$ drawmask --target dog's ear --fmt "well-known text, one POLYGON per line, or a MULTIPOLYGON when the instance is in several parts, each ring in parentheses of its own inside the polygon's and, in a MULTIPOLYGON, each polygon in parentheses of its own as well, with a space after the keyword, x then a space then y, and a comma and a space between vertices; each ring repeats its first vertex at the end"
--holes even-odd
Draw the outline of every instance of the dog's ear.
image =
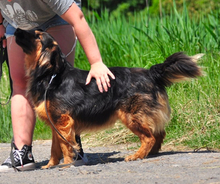
POLYGON ((65 57, 60 48, 58 45, 54 45, 52 49, 51 50, 50 59, 50 63, 52 66, 55 74, 56 73, 61 73, 59 72, 63 69, 64 65, 65 57))

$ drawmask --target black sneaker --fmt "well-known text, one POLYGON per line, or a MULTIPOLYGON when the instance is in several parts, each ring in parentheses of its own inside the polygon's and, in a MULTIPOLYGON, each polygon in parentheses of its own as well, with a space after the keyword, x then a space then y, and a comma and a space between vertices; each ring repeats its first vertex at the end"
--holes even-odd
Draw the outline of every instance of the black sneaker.
POLYGON ((82 145, 80 136, 76 135, 75 137, 76 141, 78 144, 80 148, 77 159, 75 157, 74 159, 75 161, 74 166, 79 166, 84 165, 88 163, 88 161, 87 157, 82 148, 82 145))
MULTIPOLYGON (((80 136, 76 135, 75 138, 76 142, 77 142, 80 148, 79 153, 78 151, 78 155, 77 159, 76 157, 73 158, 74 162, 74 164, 72 165, 77 166, 85 165, 89 162, 88 161, 87 157, 82 148, 81 140, 80 136)), ((64 160, 63 157, 60 161, 61 165, 64 161, 64 160)))
POLYGON ((75 163, 74 161, 74 166, 78 166, 87 165, 88 163, 88 159, 85 153, 84 153, 82 157, 82 155, 78 155, 77 159, 76 161, 74 157, 75 163))
POLYGON ((35 163, 34 158, 32 154, 32 146, 30 146, 24 145, 22 149, 20 150, 17 149, 15 145, 14 144, 14 148, 12 152, 14 159, 14 166, 12 166, 11 156, 8 157, 0 167, 0 172, 4 172, 15 171, 24 171, 31 170, 35 169, 35 163))

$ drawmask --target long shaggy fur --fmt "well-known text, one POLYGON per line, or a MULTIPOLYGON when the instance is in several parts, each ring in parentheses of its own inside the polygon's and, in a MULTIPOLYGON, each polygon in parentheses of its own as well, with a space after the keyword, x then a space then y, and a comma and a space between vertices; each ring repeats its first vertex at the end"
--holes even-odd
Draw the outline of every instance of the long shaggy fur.
MULTIPOLYGON (((66 60, 56 41, 47 33, 39 31, 33 31, 29 32, 18 29, 15 33, 17 44, 21 46, 26 55, 25 63, 28 82, 28 88, 27 92, 38 116, 50 126, 51 126, 45 111, 45 102, 48 110, 49 115, 56 127, 65 138, 76 146, 75 135, 79 135, 85 131, 89 132, 104 128, 115 123, 118 119, 134 133, 140 138, 141 144, 139 149, 136 153, 125 158, 126 161, 135 160, 139 158, 142 159, 149 154, 156 154, 160 149, 165 135, 164 124, 170 120, 170 109, 167 94, 165 88, 175 83, 189 78, 193 78, 201 75, 201 70, 194 61, 199 58, 189 57, 182 53, 176 53, 166 59, 164 63, 159 64, 152 66, 149 70, 141 68, 114 67, 110 68, 111 72, 115 75, 116 79, 111 81, 111 87, 108 91, 100 94, 94 78, 89 85, 85 85, 86 78, 89 72, 72 67, 66 60), (53 74, 57 74, 48 88, 46 102, 44 95, 53 74)), ((52 166, 58 164, 63 155, 65 164, 72 162, 74 153, 71 147, 51 128, 53 133, 51 153, 51 158, 48 164, 43 168, 47 168, 52 166)))

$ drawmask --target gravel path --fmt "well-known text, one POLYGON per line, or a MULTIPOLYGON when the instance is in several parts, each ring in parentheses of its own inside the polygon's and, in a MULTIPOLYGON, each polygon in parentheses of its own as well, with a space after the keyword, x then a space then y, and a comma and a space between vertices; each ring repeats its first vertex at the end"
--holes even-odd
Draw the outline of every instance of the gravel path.
MULTIPOLYGON (((87 155, 89 162, 87 165, 79 166, 72 166, 66 169, 55 168, 53 169, 41 170, 39 167, 47 163, 50 156, 50 151, 51 141, 35 141, 33 144, 33 153, 38 167, 35 171, 21 172, 0 173, 0 184, 14 184, 12 183, 21 184, 39 184, 46 184, 51 183, 55 184, 68 183, 66 184, 73 183, 99 184, 106 183, 123 184, 127 183, 136 184, 148 183, 152 184, 172 184, 170 183, 187 184, 191 183, 200 184, 206 183, 213 184, 220 184, 220 152, 212 152, 204 150, 201 150, 197 152, 190 151, 178 152, 162 152, 155 157, 150 157, 146 159, 126 163, 123 160, 126 155, 133 153, 133 151, 127 150, 127 145, 122 145, 103 147, 98 147, 84 148, 84 150, 87 155)), ((3 162, 9 154, 10 150, 10 144, 0 144, 0 162, 3 162)))

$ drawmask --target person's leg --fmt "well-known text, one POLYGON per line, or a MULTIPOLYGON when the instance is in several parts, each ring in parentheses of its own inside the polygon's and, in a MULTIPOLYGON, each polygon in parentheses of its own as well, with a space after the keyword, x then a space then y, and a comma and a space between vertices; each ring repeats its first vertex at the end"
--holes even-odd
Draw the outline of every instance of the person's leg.
POLYGON ((35 114, 26 96, 26 82, 24 66, 24 54, 21 48, 16 44, 14 35, 12 36, 7 39, 7 45, 9 61, 11 76, 13 83, 13 93, 11 101, 11 112, 12 124, 13 128, 14 142, 16 146, 19 150, 25 145, 31 146, 32 142, 32 138, 35 124, 35 114))
POLYGON ((73 27, 69 25, 61 25, 59 26, 55 26, 48 29, 47 31, 58 43, 62 51, 65 55, 68 55, 66 59, 67 59, 68 63, 69 62, 73 65, 74 65, 75 49, 74 47, 73 49, 74 44, 76 40, 76 36, 73 27))
POLYGON ((14 35, 7 38, 7 44, 8 56, 10 68, 11 77, 13 82, 13 92, 11 102, 11 113, 13 132, 14 135, 13 148, 11 155, 4 162, 0 167, 0 172, 6 172, 12 169, 12 165, 16 167, 19 170, 30 170, 35 168, 35 164, 34 159, 32 155, 32 139, 35 123, 35 114, 26 96, 26 82, 24 66, 24 54, 21 48, 16 44, 14 35))

